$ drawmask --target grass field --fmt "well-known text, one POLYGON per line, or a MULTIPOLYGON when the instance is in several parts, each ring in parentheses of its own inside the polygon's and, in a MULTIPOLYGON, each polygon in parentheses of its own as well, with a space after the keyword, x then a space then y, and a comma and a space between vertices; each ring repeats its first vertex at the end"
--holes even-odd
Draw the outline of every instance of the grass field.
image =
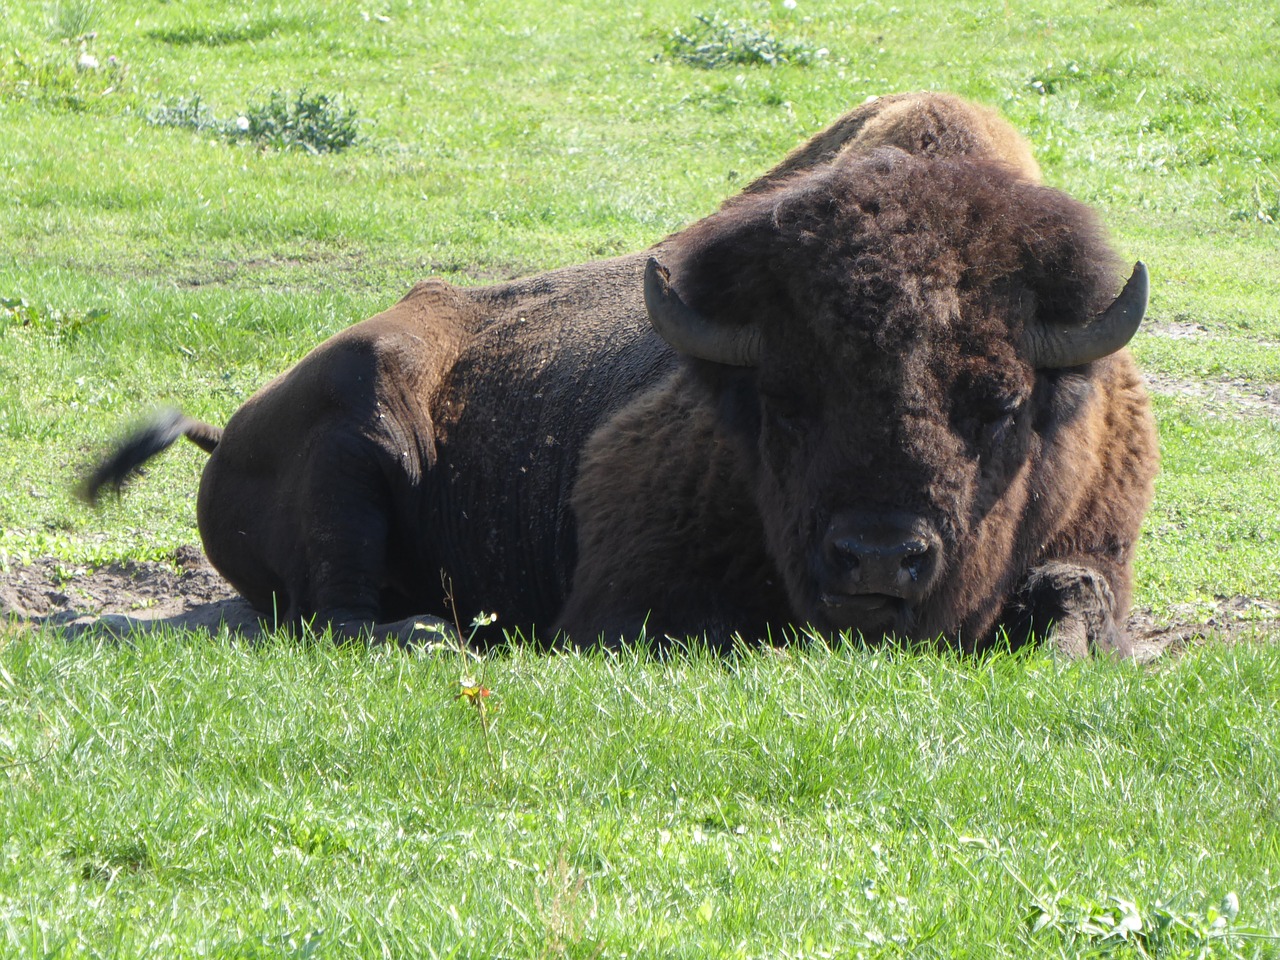
MULTIPOLYGON (((191 542, 201 453, 175 447, 125 499, 93 514, 68 495, 75 470, 129 419, 165 402, 220 423, 261 384, 331 333, 390 304, 423 275, 472 284, 641 248, 712 209, 798 142, 871 94, 926 88, 953 91, 996 106, 1032 140, 1047 181, 1098 207, 1124 256, 1148 262, 1154 282, 1150 320, 1133 345, 1154 386, 1164 465, 1139 557, 1137 603, 1166 618, 1280 601, 1280 401, 1280 11, 1269 2, 1119 0, 1105 5, 894 2, 552 4, 542 0, 259 4, 27 0, 0 5, 0 571, 49 555, 71 570, 126 558, 164 559, 191 542), (277 107, 309 102, 331 135, 354 110, 357 143, 339 152, 312 152, 269 137, 277 107), (707 65, 727 35, 782 62, 707 65)), ((61 956, 1280 956, 1280 679, 1273 644, 1208 645, 1154 669, 1110 664, 1056 665, 1038 652, 973 663, 935 655, 798 647, 787 657, 543 657, 517 647, 485 665, 493 709, 484 722, 459 690, 457 660, 175 634, 123 646, 0 629, 0 955, 61 956)))

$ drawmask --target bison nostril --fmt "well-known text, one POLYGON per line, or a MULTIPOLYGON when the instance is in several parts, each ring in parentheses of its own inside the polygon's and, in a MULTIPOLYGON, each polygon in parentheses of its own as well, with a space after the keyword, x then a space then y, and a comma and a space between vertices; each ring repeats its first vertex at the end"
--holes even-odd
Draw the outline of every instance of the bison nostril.
POLYGON ((908 575, 912 582, 917 582, 927 559, 929 550, 927 545, 919 542, 904 544, 905 555, 901 561, 901 567, 908 575))
POLYGON ((913 582, 918 581, 921 561, 921 557, 918 556, 909 558, 903 560, 902 565, 908 575, 913 582))
POLYGON ((846 538, 840 538, 831 541, 830 546, 833 557, 840 564, 850 571, 856 571, 861 565, 861 555, 864 547, 860 541, 846 538))

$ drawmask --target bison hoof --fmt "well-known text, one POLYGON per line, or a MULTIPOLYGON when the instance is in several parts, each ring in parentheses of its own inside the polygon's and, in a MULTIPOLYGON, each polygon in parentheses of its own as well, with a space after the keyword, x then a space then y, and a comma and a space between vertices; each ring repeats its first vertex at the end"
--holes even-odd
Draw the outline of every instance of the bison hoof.
POLYGON ((1115 598, 1106 577, 1096 569, 1072 563, 1052 562, 1032 570, 1023 592, 1032 615, 1033 628, 1056 653, 1071 659, 1080 659, 1090 656, 1127 657, 1131 652, 1127 636, 1115 617, 1115 598))
POLYGON ((343 625, 344 631, 353 635, 359 632, 365 633, 373 644, 392 643, 402 647, 430 647, 438 645, 456 648, 459 643, 459 636, 453 624, 446 620, 431 615, 423 615, 394 622, 371 625, 343 625))

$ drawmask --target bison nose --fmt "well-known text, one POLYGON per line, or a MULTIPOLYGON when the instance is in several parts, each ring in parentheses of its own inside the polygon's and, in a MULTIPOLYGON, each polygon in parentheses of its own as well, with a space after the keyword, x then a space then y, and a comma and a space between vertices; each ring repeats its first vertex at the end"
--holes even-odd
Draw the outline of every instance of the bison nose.
POLYGON ((939 545, 937 536, 920 519, 893 514, 872 516, 852 514, 834 518, 827 532, 824 551, 833 588, 849 595, 880 594, 912 600, 926 593, 938 566, 939 545))

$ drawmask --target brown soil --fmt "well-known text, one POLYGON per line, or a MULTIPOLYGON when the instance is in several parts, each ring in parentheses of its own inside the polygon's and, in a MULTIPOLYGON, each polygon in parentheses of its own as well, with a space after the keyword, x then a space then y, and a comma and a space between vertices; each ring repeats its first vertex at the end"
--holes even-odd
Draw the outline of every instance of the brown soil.
POLYGON ((257 615, 213 569, 198 548, 190 547, 177 550, 172 563, 132 562, 96 568, 71 567, 47 558, 28 565, 15 565, 0 575, 0 617, 36 624, 63 626, 74 633, 100 626, 100 619, 117 630, 139 621, 146 625, 217 630, 223 625, 250 638, 260 632, 257 615))
MULTIPOLYGON (((171 563, 142 562, 110 565, 100 568, 68 567, 52 559, 12 567, 0 575, 0 618, 26 623, 56 625, 76 634, 107 629, 115 633, 161 627, 218 631, 223 626, 248 640, 260 635, 263 629, 256 614, 209 565, 199 549, 189 546, 176 552, 171 563)), ((1193 610, 1175 611, 1173 622, 1158 621, 1146 610, 1135 611, 1127 624, 1135 643, 1136 657, 1144 662, 1185 649, 1210 637, 1232 640, 1265 639, 1280 634, 1280 603, 1240 597, 1221 600, 1207 619, 1197 618, 1193 610)))
POLYGON ((1200 408, 1216 414, 1231 416, 1254 416, 1280 420, 1280 385, 1227 377, 1186 380, 1145 371, 1144 377, 1150 392, 1185 399, 1194 400, 1200 408))

